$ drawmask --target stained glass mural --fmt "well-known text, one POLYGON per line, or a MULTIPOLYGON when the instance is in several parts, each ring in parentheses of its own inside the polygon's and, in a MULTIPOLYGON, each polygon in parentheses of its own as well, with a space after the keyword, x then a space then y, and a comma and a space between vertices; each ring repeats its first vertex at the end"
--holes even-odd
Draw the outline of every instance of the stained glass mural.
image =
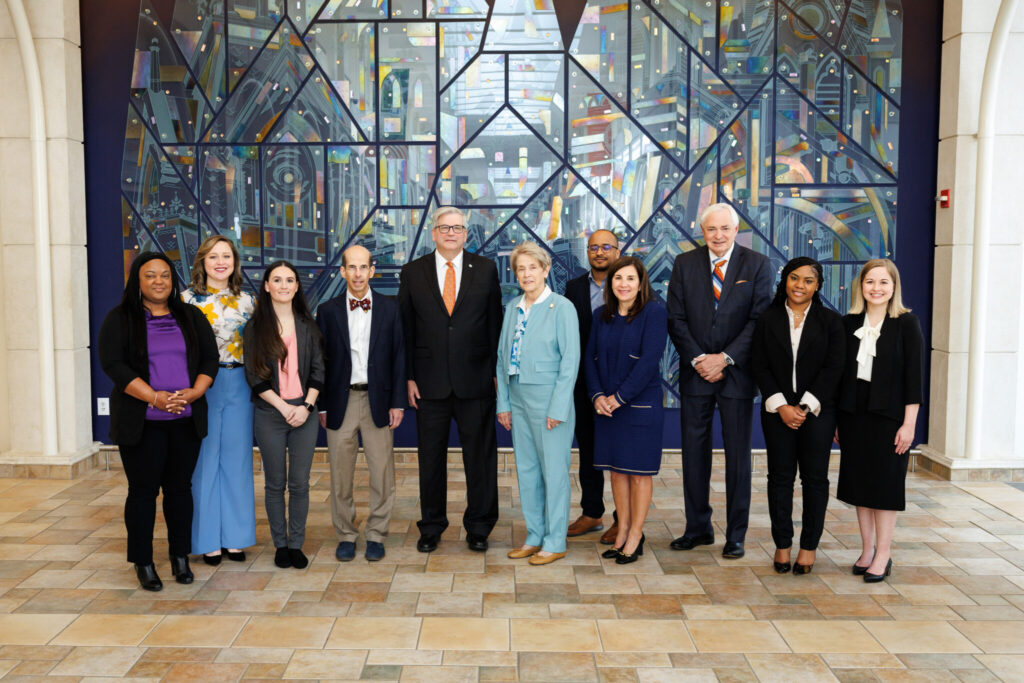
MULTIPOLYGON (((849 307, 847 284, 865 259, 893 255, 897 215, 903 14, 900 0, 592 0, 569 28, 552 0, 178 0, 166 26, 148 0, 141 0, 122 162, 122 238, 126 265, 139 249, 158 248, 170 256, 185 281, 200 240, 212 233, 229 234, 238 241, 247 277, 257 279, 268 262, 281 257, 297 263, 314 305, 341 292, 340 255, 351 244, 365 245, 376 257, 379 290, 395 294, 401 265, 431 250, 429 212, 443 203, 468 211, 468 248, 497 260, 506 298, 518 292, 507 254, 522 239, 537 240, 553 254, 552 285, 557 290, 586 269, 586 240, 594 230, 607 227, 619 235, 624 251, 644 258, 659 296, 664 297, 674 256, 700 246, 699 211, 714 201, 730 202, 741 216, 741 243, 767 255, 777 269, 795 255, 812 255, 825 265, 824 299, 838 311, 849 307)), ((668 345, 662 366, 669 406, 676 405, 677 356, 668 345)))

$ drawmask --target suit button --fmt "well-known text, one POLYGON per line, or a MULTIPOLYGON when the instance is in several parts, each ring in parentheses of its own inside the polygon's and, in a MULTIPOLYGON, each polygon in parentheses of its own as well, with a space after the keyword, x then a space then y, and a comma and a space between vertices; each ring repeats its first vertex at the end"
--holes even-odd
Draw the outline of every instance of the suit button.
POLYGON ((453 329, 453 326, 449 325, 451 326, 448 326, 448 329, 451 330, 453 329))

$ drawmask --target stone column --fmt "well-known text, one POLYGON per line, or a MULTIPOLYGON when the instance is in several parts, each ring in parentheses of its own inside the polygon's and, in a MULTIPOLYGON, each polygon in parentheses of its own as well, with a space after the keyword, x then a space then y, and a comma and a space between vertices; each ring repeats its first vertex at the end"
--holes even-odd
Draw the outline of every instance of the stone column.
POLYGON ((982 81, 991 34, 1000 0, 946 0, 944 7, 937 188, 952 190, 952 207, 937 210, 929 433, 929 443, 921 446, 923 466, 953 480, 1024 479, 1024 372, 1021 342, 1024 337, 1024 283, 1022 243, 1024 236, 1024 193, 1020 190, 1024 179, 1024 75, 1018 67, 1024 58, 1024 10, 1016 15, 998 85, 993 197, 987 310, 983 413, 984 448, 980 458, 965 458, 965 426, 974 220, 977 138, 982 81))
POLYGON ((46 124, 50 234, 49 250, 53 281, 58 440, 58 455, 43 456, 42 447, 37 317, 34 217, 27 88, 16 36, 6 0, 0 2, 0 105, 0 270, 3 294, 0 309, 0 476, 71 477, 92 466, 99 446, 92 439, 87 276, 81 58, 78 1, 70 0, 28 1, 25 5, 41 72, 46 124))

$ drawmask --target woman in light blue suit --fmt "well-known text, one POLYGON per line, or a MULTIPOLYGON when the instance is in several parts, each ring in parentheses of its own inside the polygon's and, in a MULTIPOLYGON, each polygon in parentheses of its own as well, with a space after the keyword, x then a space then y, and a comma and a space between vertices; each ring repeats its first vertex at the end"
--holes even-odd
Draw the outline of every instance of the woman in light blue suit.
POLYGON ((545 283, 552 262, 549 253, 533 242, 523 242, 512 251, 511 264, 524 294, 506 307, 499 344, 497 367, 497 417, 500 424, 512 432, 521 501, 527 532, 524 545, 509 552, 508 558, 528 558, 532 565, 548 564, 565 556, 570 503, 570 472, 571 447, 575 424, 573 392, 580 359, 578 318, 573 304, 562 296, 553 293, 545 283))

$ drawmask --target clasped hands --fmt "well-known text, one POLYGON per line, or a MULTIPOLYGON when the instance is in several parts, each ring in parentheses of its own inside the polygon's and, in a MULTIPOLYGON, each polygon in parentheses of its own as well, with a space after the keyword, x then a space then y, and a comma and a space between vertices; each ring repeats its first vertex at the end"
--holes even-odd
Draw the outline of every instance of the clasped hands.
POLYGON ((608 396, 600 395, 595 398, 594 403, 596 413, 600 415, 609 416, 617 409, 622 406, 614 396, 608 396))
POLYGON ((793 406, 787 404, 779 407, 777 412, 785 425, 791 429, 796 430, 800 428, 806 419, 807 411, 801 408, 793 406))
POLYGON ((724 379, 724 370, 728 364, 723 353, 707 354, 698 357, 692 361, 693 368, 704 380, 710 383, 714 383, 724 379))
POLYGON ((182 413, 186 407, 197 399, 202 394, 191 387, 172 392, 160 390, 155 392, 155 395, 151 405, 156 409, 178 415, 182 413))

